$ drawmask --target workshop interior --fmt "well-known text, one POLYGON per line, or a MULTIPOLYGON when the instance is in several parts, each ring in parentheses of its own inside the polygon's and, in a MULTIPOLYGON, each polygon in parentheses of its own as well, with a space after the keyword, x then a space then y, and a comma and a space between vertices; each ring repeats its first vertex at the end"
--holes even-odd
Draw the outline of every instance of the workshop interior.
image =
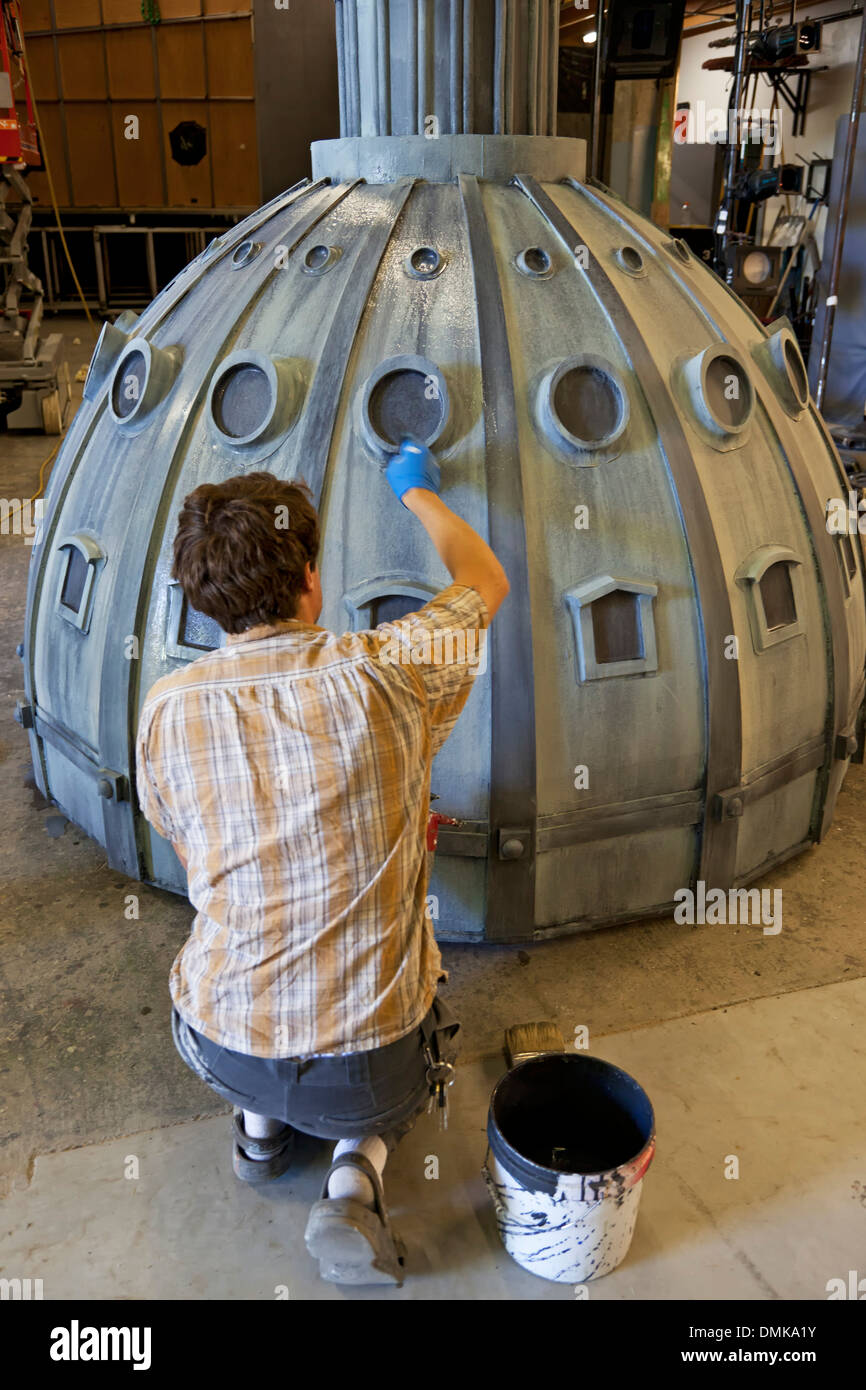
MULTIPOLYGON (((866 548, 866 12, 862 3, 690 0, 0 0, 0 448, 4 806, 0 1276, 3 1298, 80 1302, 217 1300, 725 1302, 762 1305, 866 1298, 866 1138, 862 1100, 866 990, 866 548), (430 1093, 360 1219, 323 1181, 332 1138, 298 1130, 276 1181, 263 1185, 247 1110, 212 1088, 172 1035, 171 964, 211 899, 146 812, 136 734, 152 689, 186 691, 240 645, 184 592, 175 535, 195 489, 261 474, 307 487, 320 524, 321 610, 305 631, 338 635, 348 661, 383 623, 395 632, 460 579, 394 487, 432 491, 485 542, 505 571, 510 592, 487 623, 465 706, 431 762, 422 825, 415 816, 417 930, 442 956, 441 996, 462 1025, 460 1057, 427 1056, 430 1093), (390 1235, 364 1278, 344 1251, 390 1235), (333 1235, 311 1239, 311 1206, 333 1235)), ((304 801, 301 775, 284 778, 258 742, 261 802, 304 801)), ((349 867, 365 831, 347 808, 309 831, 336 837, 349 867)), ((383 945, 346 927, 333 959, 361 971, 383 945)), ((230 911, 206 967, 254 948, 230 911)), ((306 850, 282 846, 301 879, 306 850)), ((756 1334, 745 1359, 777 1348, 756 1334)))

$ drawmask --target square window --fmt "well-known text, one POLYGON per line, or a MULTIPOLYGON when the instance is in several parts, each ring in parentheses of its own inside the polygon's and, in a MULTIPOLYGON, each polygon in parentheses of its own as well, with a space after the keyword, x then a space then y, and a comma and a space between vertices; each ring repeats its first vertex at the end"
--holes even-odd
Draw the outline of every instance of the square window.
POLYGON ((770 543, 757 549, 740 566, 735 575, 736 581, 743 591, 754 651, 761 652, 805 633, 806 599, 802 561, 791 549, 770 543))
POLYGON ((407 615, 418 611, 428 601, 413 596, 400 594, 385 594, 371 601, 369 608, 369 628, 374 628, 384 623, 392 623, 398 621, 407 615))
POLYGON ((77 614, 81 609, 88 572, 88 561, 79 549, 69 545, 66 570, 61 591, 60 601, 63 606, 77 614))
POLYGON ((385 623, 395 623, 423 608, 441 590, 416 574, 395 571, 365 580, 343 596, 343 604, 349 616, 351 632, 371 630, 385 623))
POLYGON ((654 616, 654 601, 658 593, 658 585, 601 574, 565 591, 563 596, 571 617, 575 641, 579 683, 601 679, 654 674, 659 669, 654 616))
POLYGON ((176 660, 188 661, 221 647, 224 641, 224 634, 219 624, 189 605, 179 583, 173 580, 168 587, 168 607, 166 624, 165 655, 176 660))
POLYGON ((644 655, 639 616, 639 596, 621 589, 616 589, 597 599, 590 605, 591 609, 596 661, 603 664, 624 661, 640 660, 644 655))
POLYGON ((97 573, 105 557, 98 543, 93 536, 86 532, 77 532, 61 539, 57 545, 59 564, 56 597, 57 613, 63 620, 83 633, 88 633, 97 573))
POLYGON ((768 629, 774 630, 796 623, 797 615, 789 564, 784 561, 779 561, 769 567, 760 581, 760 588, 768 629))
POLYGON ((218 623, 213 619, 192 608, 184 596, 182 606, 180 644, 202 650, 209 651, 219 648, 221 644, 222 631, 218 623))

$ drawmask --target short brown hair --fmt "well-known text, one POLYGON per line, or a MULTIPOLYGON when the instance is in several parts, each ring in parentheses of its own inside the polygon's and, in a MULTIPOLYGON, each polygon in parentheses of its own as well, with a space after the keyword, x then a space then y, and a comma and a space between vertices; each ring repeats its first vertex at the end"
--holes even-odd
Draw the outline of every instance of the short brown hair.
POLYGON ((173 577, 180 583, 189 605, 217 622, 226 633, 238 633, 256 625, 294 617, 303 587, 305 564, 315 567, 320 541, 318 518, 309 488, 303 483, 282 481, 265 471, 233 477, 220 484, 202 484, 185 498, 174 543, 173 577))

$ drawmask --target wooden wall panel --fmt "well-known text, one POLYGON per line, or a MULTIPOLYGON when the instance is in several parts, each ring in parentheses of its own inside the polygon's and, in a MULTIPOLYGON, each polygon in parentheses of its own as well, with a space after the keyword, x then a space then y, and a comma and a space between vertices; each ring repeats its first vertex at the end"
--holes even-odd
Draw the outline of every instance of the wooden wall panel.
POLYGON ((57 29, 73 27, 98 26, 102 23, 99 0, 54 0, 54 10, 57 29))
POLYGON ((197 17, 201 15, 201 0, 160 0, 160 13, 165 18, 174 18, 197 17))
POLYGON ((56 74, 54 48, 54 41, 52 37, 31 38, 26 44, 31 85, 37 101, 56 101, 59 97, 56 74))
MULTIPOLYGON (((53 0, 53 22, 51 0, 26 0, 28 32, 54 30, 59 38, 33 38, 29 49, 35 94, 40 104, 60 207, 255 207, 259 201, 251 0, 159 0, 163 20, 184 19, 190 23, 151 26, 142 23, 141 0, 53 0), (169 132, 185 119, 199 122, 207 132, 207 154, 198 165, 180 165, 171 158, 169 132), (138 118, 138 140, 127 140, 128 116, 138 118), (67 32, 93 26, 94 32, 67 32), (59 53, 59 84, 54 52, 59 53)), ((46 176, 36 173, 31 182, 36 202, 50 204, 46 176)))
POLYGON ((112 104, 112 125, 119 203, 121 207, 159 207, 165 202, 161 171, 161 139, 156 102, 112 104), (126 131, 129 127, 126 118, 131 115, 138 116, 138 140, 126 139, 126 131))
POLYGON ((58 40, 62 93, 64 100, 105 100, 108 96, 105 71, 104 37, 102 33, 62 34, 58 40))
POLYGON ((237 13, 250 13, 252 7, 251 0, 202 0, 203 12, 206 15, 237 13))
POLYGON ((260 202, 257 155, 255 110, 253 102, 210 102, 210 106, 214 195, 214 204, 218 207, 255 207, 260 202))
POLYGON ((163 99, 186 100, 206 98, 207 94, 203 34, 201 24, 161 26, 157 29, 160 92, 163 99))
POLYGON ((103 20, 105 25, 135 23, 142 24, 141 0, 102 0, 103 20))
POLYGON ((25 35, 31 32, 49 30, 53 28, 49 0, 25 0, 22 9, 22 23, 25 35))
POLYGON ((110 126, 104 103, 70 103, 65 109, 74 205, 91 207, 118 206, 114 175, 110 126))
POLYGON ((172 157, 169 134, 182 121, 195 121, 208 128, 208 106, 206 102, 162 102, 163 138, 165 154, 169 206, 186 206, 199 205, 205 207, 212 205, 211 165, 212 159, 210 130, 208 129, 207 153, 199 164, 190 166, 177 164, 172 157))
POLYGON ((139 100, 155 98, 156 90, 153 56, 152 38, 149 27, 147 29, 121 30, 107 31, 106 44, 110 95, 112 99, 139 100))
POLYGON ((207 56, 208 94, 211 98, 239 97, 252 98, 254 94, 253 62, 251 22, 242 20, 218 20, 204 25, 207 56))
MULTIPOLYGON (((63 132, 60 108, 57 103, 41 102, 39 106, 39 114, 57 199, 60 206, 69 206, 70 196, 64 153, 63 132)), ((34 172, 27 177, 35 202, 41 205, 51 206, 51 200, 47 176, 44 172, 34 172)))

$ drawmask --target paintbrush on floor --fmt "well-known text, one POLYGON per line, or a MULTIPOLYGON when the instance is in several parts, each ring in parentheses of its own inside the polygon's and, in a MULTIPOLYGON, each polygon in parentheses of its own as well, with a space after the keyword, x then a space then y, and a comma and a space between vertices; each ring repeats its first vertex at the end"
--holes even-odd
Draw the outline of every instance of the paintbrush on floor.
POLYGON ((565 1040, 557 1024, 551 1021, 542 1021, 511 1027, 506 1030, 504 1051, 509 1069, 530 1058, 548 1053, 565 1051, 565 1040))

